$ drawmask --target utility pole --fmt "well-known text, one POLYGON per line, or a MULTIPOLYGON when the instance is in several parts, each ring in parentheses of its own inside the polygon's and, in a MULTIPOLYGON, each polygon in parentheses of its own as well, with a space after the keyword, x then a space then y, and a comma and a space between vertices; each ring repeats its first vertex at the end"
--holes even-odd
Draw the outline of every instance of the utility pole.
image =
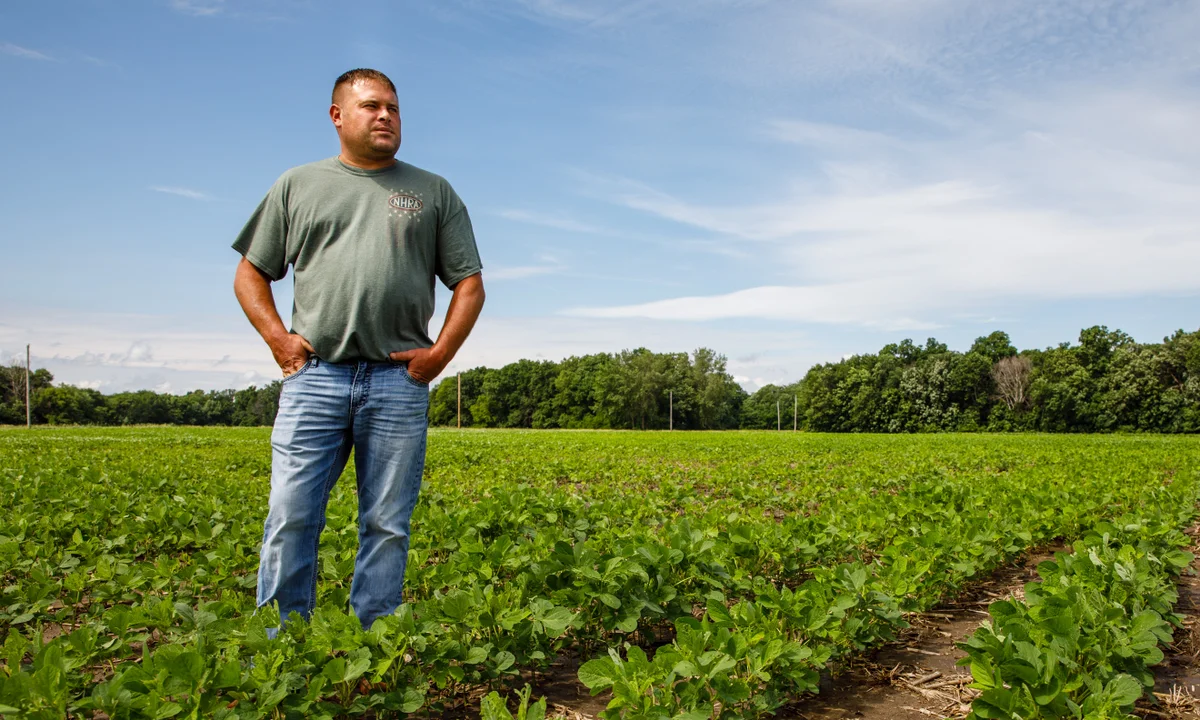
POLYGON ((794 425, 793 429, 795 432, 798 428, 798 395, 794 395, 794 425))
POLYGON ((673 390, 669 390, 669 430, 673 430, 673 390))
POLYGON ((27 353, 25 392, 27 423, 27 429, 31 428, 30 380, 31 376, 30 367, 30 345, 27 343, 27 353))
POLYGON ((456 374, 457 382, 457 427, 461 430, 461 372, 456 374))
POLYGON ((777 431, 781 429, 781 408, 780 401, 777 397, 777 431))

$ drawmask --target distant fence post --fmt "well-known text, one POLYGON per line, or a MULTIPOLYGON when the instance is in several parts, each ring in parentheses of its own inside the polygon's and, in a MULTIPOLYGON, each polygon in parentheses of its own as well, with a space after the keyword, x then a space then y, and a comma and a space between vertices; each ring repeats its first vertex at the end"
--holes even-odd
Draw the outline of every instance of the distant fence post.
POLYGON ((27 344, 26 370, 25 383, 25 392, 27 423, 27 429, 31 429, 31 405, 30 400, 31 396, 30 387, 31 372, 30 355, 30 345, 27 344))

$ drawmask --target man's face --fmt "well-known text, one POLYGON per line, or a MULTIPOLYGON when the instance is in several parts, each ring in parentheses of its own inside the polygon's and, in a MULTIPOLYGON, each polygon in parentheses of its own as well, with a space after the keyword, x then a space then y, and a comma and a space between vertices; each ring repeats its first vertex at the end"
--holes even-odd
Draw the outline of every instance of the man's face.
POLYGON ((340 86, 330 113, 343 144, 353 153, 362 158, 382 160, 394 157, 401 143, 399 110, 396 94, 385 84, 371 80, 366 80, 340 86))

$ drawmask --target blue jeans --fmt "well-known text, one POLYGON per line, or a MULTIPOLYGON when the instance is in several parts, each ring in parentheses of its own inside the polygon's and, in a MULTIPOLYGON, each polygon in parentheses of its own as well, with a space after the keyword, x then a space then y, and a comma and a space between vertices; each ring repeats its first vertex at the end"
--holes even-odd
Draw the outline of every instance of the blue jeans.
POLYGON ((317 551, 330 493, 354 448, 359 510, 359 545, 350 596, 351 605, 365 629, 400 606, 409 545, 410 518, 418 499, 425 457, 429 387, 410 377, 404 364, 362 362, 328 363, 313 356, 300 370, 284 379, 271 441, 273 450, 271 488, 258 574, 257 606, 277 603, 282 619, 294 611, 308 618, 315 607, 318 570, 317 551))

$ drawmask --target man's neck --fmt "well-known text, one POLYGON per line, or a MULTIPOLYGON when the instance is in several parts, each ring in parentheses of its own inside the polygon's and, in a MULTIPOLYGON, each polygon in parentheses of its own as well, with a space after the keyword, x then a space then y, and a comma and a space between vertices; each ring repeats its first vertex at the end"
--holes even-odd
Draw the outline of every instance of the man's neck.
POLYGON ((352 155, 343 150, 338 157, 340 161, 347 165, 361 169, 370 170, 380 170, 389 168, 396 164, 396 160, 394 157, 384 160, 375 160, 359 158, 352 155))

